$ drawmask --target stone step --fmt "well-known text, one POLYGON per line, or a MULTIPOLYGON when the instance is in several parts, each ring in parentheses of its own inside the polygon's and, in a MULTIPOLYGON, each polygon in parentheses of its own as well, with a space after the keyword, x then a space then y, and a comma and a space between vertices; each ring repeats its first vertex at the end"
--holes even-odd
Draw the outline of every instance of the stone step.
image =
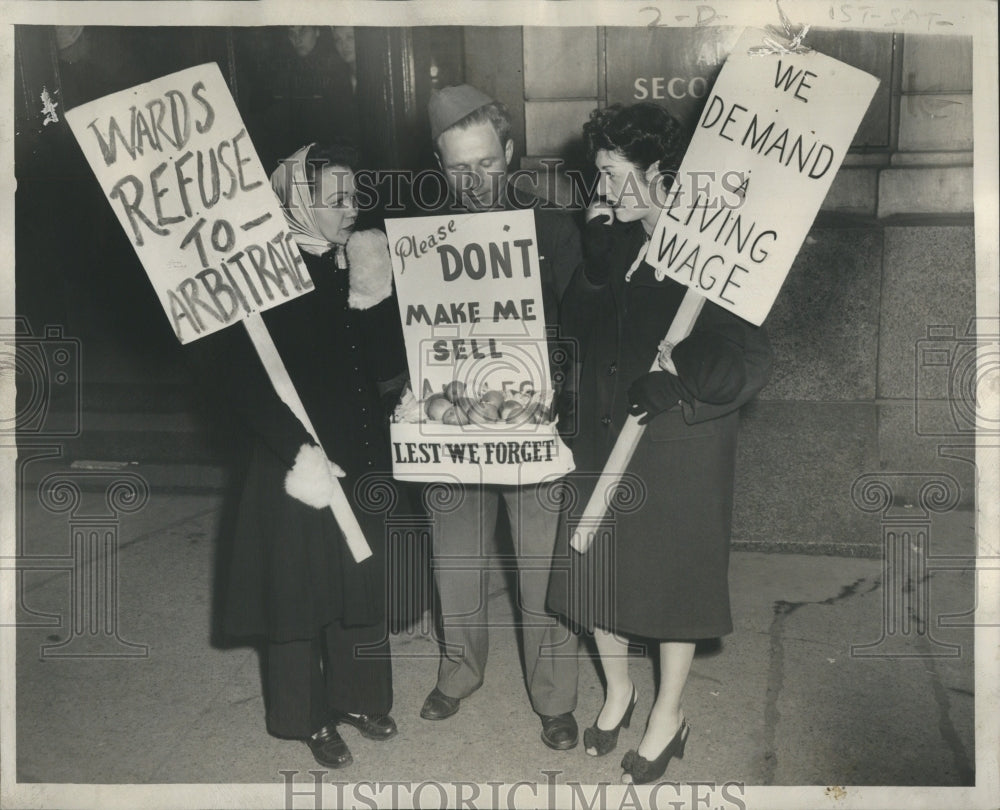
POLYGON ((71 458, 130 462, 219 463, 234 455, 237 450, 235 442, 226 441, 219 433, 206 429, 193 429, 184 426, 185 415, 165 415, 165 419, 153 420, 164 424, 150 425, 151 418, 147 415, 137 422, 130 419, 118 424, 110 424, 104 429, 97 429, 87 424, 85 414, 85 425, 80 435, 65 441, 66 455, 71 458))
POLYGON ((234 478, 239 475, 238 468, 228 464, 195 463, 117 462, 105 460, 95 460, 63 458, 26 463, 17 483, 30 491, 37 487, 47 477, 54 474, 70 477, 83 491, 101 491, 106 489, 117 473, 140 476, 146 483, 151 493, 178 493, 221 492, 230 488, 234 478))
POLYGON ((83 384, 81 392, 82 407, 88 412, 115 412, 124 411, 155 412, 200 411, 206 407, 206 397, 192 385, 182 381, 137 382, 106 382, 83 384))

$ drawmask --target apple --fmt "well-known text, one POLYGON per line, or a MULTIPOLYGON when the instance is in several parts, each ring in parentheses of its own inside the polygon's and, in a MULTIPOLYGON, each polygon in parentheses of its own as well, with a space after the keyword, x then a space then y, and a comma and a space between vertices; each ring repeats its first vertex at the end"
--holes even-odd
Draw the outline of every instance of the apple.
POLYGON ((485 404, 475 403, 468 414, 470 421, 476 424, 490 424, 499 421, 499 412, 497 408, 490 404, 485 404))
POLYGON ((501 407, 499 412, 502 419, 508 422, 512 422, 518 419, 524 412, 524 406, 514 400, 507 400, 501 407))
POLYGON ((426 400, 424 408, 426 415, 432 420, 440 420, 445 412, 453 406, 443 394, 434 394, 426 400))
POLYGON ((542 424, 545 420, 546 410, 539 401, 534 401, 525 407, 522 417, 526 423, 531 422, 537 424, 542 424))
POLYGON ((444 385, 444 395, 448 400, 454 404, 459 398, 464 396, 466 392, 466 387, 465 383, 458 380, 454 380, 444 385))
POLYGON ((469 416, 459 406, 451 406, 442 415, 441 420, 444 424, 455 425, 467 425, 470 421, 469 416))
POLYGON ((488 390, 481 396, 481 402, 485 404, 489 404, 499 409, 504 404, 504 397, 501 391, 495 390, 488 390))

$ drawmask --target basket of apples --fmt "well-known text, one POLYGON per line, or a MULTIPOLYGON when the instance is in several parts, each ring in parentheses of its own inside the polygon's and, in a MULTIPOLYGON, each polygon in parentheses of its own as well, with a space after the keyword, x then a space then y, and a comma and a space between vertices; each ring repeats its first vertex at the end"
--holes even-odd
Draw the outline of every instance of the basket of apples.
POLYGON ((528 394, 519 393, 507 395, 496 389, 487 389, 477 399, 467 395, 467 387, 462 381, 454 380, 447 384, 442 392, 431 395, 423 402, 423 411, 427 420, 447 425, 463 426, 468 425, 508 427, 530 424, 542 424, 550 421, 549 409, 539 400, 528 394))
POLYGON ((573 469, 572 453, 560 438, 550 407, 537 394, 526 392, 508 393, 495 389, 484 390, 479 396, 470 396, 465 382, 453 379, 439 391, 419 400, 408 390, 397 407, 390 427, 394 476, 400 480, 423 481, 439 480, 462 483, 520 485, 535 483, 565 474, 573 469))

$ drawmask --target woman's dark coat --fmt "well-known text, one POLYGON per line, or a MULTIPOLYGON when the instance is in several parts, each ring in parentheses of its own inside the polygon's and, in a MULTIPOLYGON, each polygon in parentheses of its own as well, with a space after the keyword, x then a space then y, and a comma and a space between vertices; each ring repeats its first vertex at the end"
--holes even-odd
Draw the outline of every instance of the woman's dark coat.
MULTIPOLYGON (((722 404, 709 404, 689 395, 686 403, 653 417, 630 464, 625 482, 631 494, 620 502, 585 556, 566 548, 567 532, 563 532, 555 571, 550 592, 552 607, 588 629, 594 626, 660 639, 692 639, 722 635, 732 630, 727 581, 739 408, 764 386, 770 373, 771 353, 764 331, 707 301, 693 330, 725 339, 742 357, 746 381, 722 404)), ((629 385, 648 371, 687 288, 668 278, 657 281, 652 267, 643 261, 627 283, 625 277, 645 241, 640 223, 606 225, 592 221, 585 232, 586 272, 578 275, 564 301, 564 330, 577 341, 579 377, 570 380, 572 411, 565 420, 577 468, 570 479, 576 490, 570 519, 582 511, 627 416, 629 385)), ((704 367, 710 369, 717 358, 703 357, 704 367)))
POLYGON ((324 625, 338 619, 347 625, 374 625, 385 619, 385 513, 381 499, 391 486, 387 419, 380 399, 378 383, 393 378, 406 368, 396 300, 393 296, 367 310, 348 309, 348 270, 337 268, 330 253, 321 257, 302 253, 316 290, 262 313, 264 319, 328 457, 348 473, 341 482, 374 555, 361 563, 355 563, 329 509, 313 509, 284 492, 284 480, 303 443, 312 443, 308 433, 276 394, 242 326, 232 326, 191 344, 193 357, 220 396, 219 407, 244 423, 253 450, 239 509, 225 601, 224 626, 234 636, 263 635, 272 641, 313 638, 324 625))

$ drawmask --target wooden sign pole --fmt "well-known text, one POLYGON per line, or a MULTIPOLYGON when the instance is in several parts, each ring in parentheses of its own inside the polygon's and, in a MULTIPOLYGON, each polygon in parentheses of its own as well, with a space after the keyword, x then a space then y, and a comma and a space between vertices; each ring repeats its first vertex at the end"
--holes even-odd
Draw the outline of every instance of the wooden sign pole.
MULTIPOLYGON (((622 429, 582 515, 580 522, 571 540, 572 548, 581 553, 586 553, 595 537, 598 527, 610 505, 610 501, 623 476, 643 434, 646 426, 639 423, 639 417, 630 415, 622 429)), ((689 335, 706 299, 689 287, 665 336, 665 342, 674 346, 689 335)), ((650 371, 660 370, 659 357, 652 364, 650 371)), ((669 362, 666 370, 676 371, 669 362)))
MULTIPOLYGON (((171 192, 170 205, 182 203, 189 223, 178 227, 178 232, 191 231, 177 244, 175 229, 158 229, 139 211, 148 233, 143 234, 131 204, 114 205, 122 175, 133 183, 136 204, 143 193, 143 181, 148 175, 150 194, 157 198, 171 191, 164 187, 157 191, 156 180, 167 159, 180 163, 196 153, 200 167, 203 157, 220 151, 230 145, 239 154, 239 140, 246 135, 246 127, 217 64, 208 62, 105 96, 66 112, 66 120, 143 265, 180 342, 184 343, 181 322, 196 329, 191 341, 231 324, 237 314, 237 299, 246 305, 241 287, 227 274, 228 286, 215 270, 210 270, 233 304, 230 312, 212 292, 213 305, 199 301, 214 317, 206 329, 193 304, 181 302, 180 295, 187 299, 189 285, 196 296, 202 274, 194 253, 198 254, 205 269, 210 267, 198 229, 207 222, 203 217, 195 224, 181 182, 179 191, 171 192), (173 121, 176 139, 164 134, 163 142, 144 154, 135 121, 145 122, 141 112, 174 97, 199 110, 204 116, 191 133, 185 116, 183 145, 176 115, 173 121), (132 140, 123 135, 116 147, 117 122, 132 117, 132 140)), ((240 164, 240 195, 226 193, 212 212, 216 226, 228 225, 227 247, 212 246, 215 251, 230 257, 243 255, 254 241, 263 256, 265 246, 280 240, 282 249, 297 255, 295 244, 289 244, 282 210, 252 145, 247 141, 240 164), (232 224, 240 224, 240 231, 249 233, 238 242, 232 224)), ((259 312, 254 312, 242 321, 277 393, 319 445, 318 437, 259 312)), ((373 554, 338 481, 330 505, 355 560, 360 562, 373 554)), ((266 302, 265 309, 306 292, 296 280, 291 291, 280 284, 283 300, 266 302)), ((262 303, 251 281, 244 279, 258 305, 262 303)))
MULTIPOLYGON (((718 76, 675 176, 679 178, 715 177, 708 190, 687 189, 690 201, 663 210, 649 238, 655 259, 649 263, 660 273, 677 273, 698 254, 702 273, 711 261, 747 272, 746 259, 755 264, 750 283, 730 289, 730 280, 703 290, 709 300, 752 324, 762 325, 821 207, 878 85, 877 78, 826 55, 800 47, 805 31, 792 27, 782 12, 782 22, 790 48, 755 28, 744 30, 718 76), (738 210, 727 212, 718 233, 704 233, 719 216, 718 202, 728 190, 736 194, 738 210), (730 190, 717 169, 721 166, 736 166, 743 185, 730 190), (811 156, 800 161, 792 160, 791 138, 811 156), (688 212, 686 217, 671 215, 672 208, 688 212)), ((580 552, 588 549, 643 431, 632 417, 623 428, 571 543, 580 552)), ((680 310, 670 329, 682 337, 688 333, 692 324, 680 310)), ((677 343, 668 332, 667 342, 677 343)))
MULTIPOLYGON (((259 312, 248 316, 243 323, 277 393, 321 448, 321 443, 266 326, 259 312)), ((372 556, 372 552, 340 483, 335 480, 333 493, 329 506, 344 536, 355 562, 360 562, 372 556)))

